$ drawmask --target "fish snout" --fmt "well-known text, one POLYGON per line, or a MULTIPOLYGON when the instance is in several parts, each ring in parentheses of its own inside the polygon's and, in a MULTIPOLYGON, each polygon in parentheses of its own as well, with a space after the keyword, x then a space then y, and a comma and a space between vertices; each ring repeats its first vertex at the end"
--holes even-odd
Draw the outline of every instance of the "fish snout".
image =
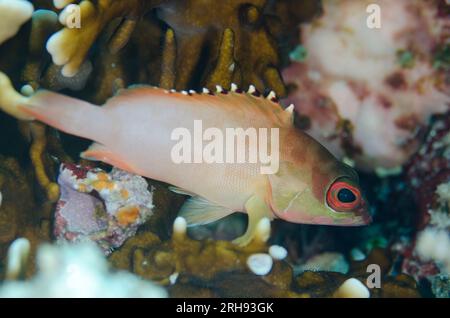
POLYGON ((361 226, 368 225, 372 222, 372 218, 368 210, 367 205, 365 199, 362 199, 360 205, 353 211, 353 215, 352 216, 341 219, 335 220, 335 225, 346 226, 361 226))
POLYGON ((364 198, 362 198, 360 206, 357 209, 355 213, 356 215, 357 223, 359 223, 354 225, 367 225, 371 223, 372 222, 372 218, 369 212, 368 207, 367 200, 364 198))

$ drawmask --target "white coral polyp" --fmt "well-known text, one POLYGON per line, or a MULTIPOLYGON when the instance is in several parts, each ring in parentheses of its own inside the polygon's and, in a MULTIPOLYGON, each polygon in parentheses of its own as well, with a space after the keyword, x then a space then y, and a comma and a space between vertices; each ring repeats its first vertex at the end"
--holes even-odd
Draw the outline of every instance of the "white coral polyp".
POLYGON ((166 290, 154 283, 124 271, 113 272, 109 269, 107 261, 100 250, 92 243, 85 243, 81 244, 45 245, 39 247, 37 258, 38 273, 28 281, 11 281, 0 285, 0 297, 66 297, 70 298, 91 297, 155 297, 160 298, 168 296, 166 290))
POLYGON ((257 254, 252 254, 247 260, 247 265, 251 271, 255 274, 259 276, 263 276, 268 274, 271 270, 273 265, 273 260, 271 256, 267 254, 263 253, 255 253, 257 254))

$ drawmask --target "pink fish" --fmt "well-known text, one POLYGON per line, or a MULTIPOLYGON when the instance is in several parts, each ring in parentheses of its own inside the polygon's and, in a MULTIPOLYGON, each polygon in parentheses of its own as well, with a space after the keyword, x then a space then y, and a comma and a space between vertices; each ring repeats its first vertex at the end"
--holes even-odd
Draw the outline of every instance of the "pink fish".
MULTIPOLYGON (((242 93, 233 88, 229 92, 219 89, 215 95, 206 91, 202 93, 172 92, 153 87, 142 86, 125 89, 110 99, 101 107, 73 98, 49 91, 40 90, 28 98, 16 93, 5 74, 0 74, 0 108, 21 119, 36 119, 67 133, 93 140, 93 144, 80 155, 84 158, 101 161, 128 171, 173 185, 176 192, 191 195, 179 213, 192 225, 205 224, 222 218, 234 212, 247 212, 249 221, 247 231, 234 242, 245 246, 254 238, 257 223, 265 217, 271 219, 277 218, 296 223, 336 225, 366 225, 371 219, 366 208, 367 204, 360 190, 356 172, 333 157, 323 146, 303 132, 294 127, 292 108, 283 109, 274 99, 273 93, 266 98, 257 96, 252 86, 250 92, 242 93), (279 166, 275 174, 260 174, 261 163, 175 163, 171 154, 175 144, 172 134, 175 129, 182 127, 194 131, 194 121, 202 120, 203 129, 214 127, 224 132, 229 127, 244 128, 279 128, 279 166)), ((245 149, 246 154, 253 149, 245 149)))

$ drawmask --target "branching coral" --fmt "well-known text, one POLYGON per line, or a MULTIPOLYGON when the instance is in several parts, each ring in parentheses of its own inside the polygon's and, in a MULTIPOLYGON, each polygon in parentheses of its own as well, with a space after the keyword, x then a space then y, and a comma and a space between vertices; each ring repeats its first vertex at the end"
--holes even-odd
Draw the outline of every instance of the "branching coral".
MULTIPOLYGON (((36 177, 40 185, 46 190, 48 197, 51 202, 55 202, 59 194, 58 186, 55 183, 51 182, 45 170, 43 159, 43 155, 46 143, 45 126, 37 123, 30 123, 30 132, 33 138, 33 142, 30 151, 30 156, 35 168, 36 177)), ((0 87, 6 93, 1 97, 1 101, 3 108, 3 110, 20 119, 24 119, 29 120, 30 118, 20 112, 17 108, 17 102, 24 102, 25 97, 15 92, 9 79, 2 73, 0 75, 0 87)))
MULTIPOLYGON (((2 203, 0 207, 0 259, 3 265, 5 259, 7 248, 12 240, 19 236, 25 237, 29 240, 31 247, 31 255, 34 255, 36 247, 39 244, 50 240, 50 213, 52 206, 48 204, 41 205, 36 202, 35 197, 36 194, 30 186, 33 181, 18 163, 15 159, 0 156, 0 191, 2 194, 2 203)), ((33 261, 26 271, 26 276, 29 277, 34 270, 33 261)))
MULTIPOLYGON (((59 297, 63 295, 67 297, 155 297, 162 298, 167 296, 167 292, 161 287, 149 281, 144 281, 132 274, 125 272, 117 272, 113 273, 109 270, 108 265, 101 252, 93 245, 85 243, 84 244, 59 246, 45 245, 39 247, 36 261, 39 269, 36 275, 28 281, 9 281, 0 287, 0 297, 59 297)), ((19 239, 11 246, 9 255, 11 260, 23 261, 24 245, 26 245, 24 239, 19 239)), ((9 272, 17 268, 20 272, 27 264, 16 264, 10 263, 9 272)))
POLYGON ((33 10, 33 6, 30 2, 23 0, 0 0, 0 44, 15 35, 23 23, 24 23, 31 17, 33 10))
POLYGON ((30 123, 33 141, 30 150, 30 157, 32 161, 35 171, 36 178, 38 182, 45 190, 47 194, 47 197, 50 202, 56 202, 59 196, 59 189, 58 185, 50 180, 45 169, 45 166, 43 156, 45 156, 45 149, 47 141, 46 134, 46 127, 39 123, 30 123))
MULTIPOLYGON (((105 0, 93 2, 87 0, 77 4, 72 1, 57 3, 58 7, 65 9, 59 14, 59 20, 65 27, 51 36, 47 43, 47 49, 51 55, 54 63, 62 66, 62 73, 66 76, 72 76, 76 74, 87 57, 89 50, 96 41, 107 50, 111 58, 106 65, 115 65, 120 69, 122 58, 129 59, 127 52, 118 53, 130 39, 130 46, 138 45, 137 50, 146 50, 146 46, 154 44, 157 51, 159 43, 163 39, 163 52, 155 57, 162 63, 156 63, 158 69, 153 69, 150 82, 157 83, 163 87, 181 89, 207 87, 214 87, 219 84, 228 89, 232 81, 243 87, 253 84, 260 90, 271 88, 279 95, 285 95, 285 89, 277 70, 280 64, 279 49, 275 36, 282 29, 283 19, 275 16, 279 12, 285 14, 286 1, 274 8, 268 6, 268 1, 264 0, 221 2, 191 0, 193 1, 144 1, 140 0, 126 1, 117 1, 105 0), (156 21, 158 19, 167 25, 159 23, 160 33, 141 27, 148 26, 148 20, 156 21), (79 9, 81 28, 70 27, 79 9), (150 41, 132 41, 136 31, 141 38, 149 37, 150 41), (154 73, 162 74, 155 82, 154 73), (151 15, 157 13, 157 18, 151 15), (100 37, 101 32, 106 36, 100 37)), ((313 14, 317 11, 312 9, 300 17, 291 14, 289 24, 313 14)), ((150 56, 142 56, 148 59, 140 67, 153 62, 149 60, 150 56)), ((115 77, 125 81, 124 74, 116 74, 115 77)))
POLYGON ((111 42, 110 49, 114 52, 124 46, 134 28, 137 19, 145 12, 144 6, 149 4, 145 1, 139 0, 121 0, 117 1, 109 0, 102 0, 95 3, 85 0, 77 4, 68 4, 75 1, 58 2, 58 6, 63 9, 59 16, 59 20, 65 27, 53 35, 47 42, 47 50, 52 56, 54 64, 59 65, 63 65, 62 74, 69 77, 74 76, 78 71, 85 59, 89 49, 108 23, 115 18, 126 18, 118 28, 111 42))
POLYGON ((203 79, 199 83, 210 87, 220 84, 228 88, 233 81, 244 88, 253 83, 260 91, 269 86, 279 95, 285 95, 284 86, 278 74, 277 67, 280 63, 276 43, 267 26, 264 11, 267 1, 262 0, 222 2, 214 2, 215 9, 211 10, 211 3, 207 1, 177 1, 166 1, 158 8, 158 16, 163 20, 174 30, 177 49, 176 69, 177 73, 175 88, 180 89, 196 86, 193 76, 202 58, 202 64, 207 66, 198 76, 203 79), (176 14, 183 11, 183 15, 176 14))

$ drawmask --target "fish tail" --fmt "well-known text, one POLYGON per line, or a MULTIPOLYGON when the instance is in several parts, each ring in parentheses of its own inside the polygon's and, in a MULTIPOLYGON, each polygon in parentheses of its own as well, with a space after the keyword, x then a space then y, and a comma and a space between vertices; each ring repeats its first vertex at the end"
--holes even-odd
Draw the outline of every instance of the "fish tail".
POLYGON ((105 110, 100 107, 78 99, 49 91, 45 90, 40 90, 28 98, 24 104, 19 105, 20 111, 46 124, 69 134, 98 141, 102 139, 99 135, 104 131, 100 127, 105 120, 105 110))
POLYGON ((30 96, 24 96, 15 90, 8 76, 0 71, 0 109, 14 117, 20 120, 38 120, 48 125, 70 134, 90 139, 97 140, 102 139, 100 134, 105 131, 100 127, 106 123, 105 117, 105 110, 100 107, 91 104, 81 100, 45 90, 40 90, 30 96))

